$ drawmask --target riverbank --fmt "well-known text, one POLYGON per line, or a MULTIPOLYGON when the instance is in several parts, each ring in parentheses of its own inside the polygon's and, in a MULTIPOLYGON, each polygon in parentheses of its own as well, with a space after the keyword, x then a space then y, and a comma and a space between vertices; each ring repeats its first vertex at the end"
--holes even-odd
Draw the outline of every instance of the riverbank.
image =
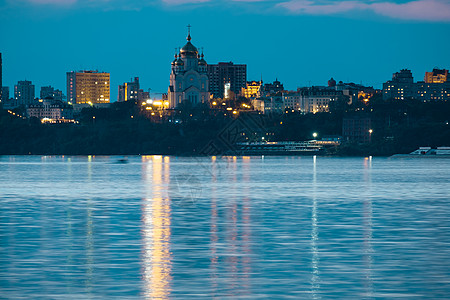
MULTIPOLYGON (((43 124, 37 119, 25 119, 0 111, 0 155, 149 155, 153 154, 187 156, 210 155, 223 155, 233 151, 236 143, 250 141, 306 141, 311 139, 314 132, 319 132, 318 140, 324 136, 338 136, 342 134, 342 120, 346 112, 307 114, 288 114, 275 116, 253 115, 240 115, 236 118, 202 111, 183 116, 181 122, 171 122, 157 123, 139 114, 135 106, 121 107, 115 105, 113 109, 90 109, 83 111, 78 124, 43 124)), ((450 106, 444 103, 440 106, 421 106, 422 109, 409 110, 408 118, 399 117, 395 118, 385 109, 377 111, 375 106, 372 116, 373 132, 370 143, 362 144, 343 141, 340 146, 330 148, 324 154, 334 156, 390 156, 396 154, 407 154, 422 146, 436 147, 450 145, 450 127, 445 120, 450 106)))

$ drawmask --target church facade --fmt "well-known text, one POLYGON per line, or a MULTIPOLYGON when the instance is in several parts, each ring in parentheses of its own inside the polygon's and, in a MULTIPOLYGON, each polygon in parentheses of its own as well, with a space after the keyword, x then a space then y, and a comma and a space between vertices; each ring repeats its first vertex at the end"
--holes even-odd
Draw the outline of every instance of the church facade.
POLYGON ((191 42, 190 31, 187 37, 187 42, 179 51, 175 56, 175 58, 171 65, 170 83, 168 91, 168 99, 170 108, 177 108, 180 104, 188 102, 190 105, 195 106, 201 103, 207 103, 210 97, 209 88, 209 82, 207 72, 207 65, 203 53, 200 55, 198 50, 191 42))

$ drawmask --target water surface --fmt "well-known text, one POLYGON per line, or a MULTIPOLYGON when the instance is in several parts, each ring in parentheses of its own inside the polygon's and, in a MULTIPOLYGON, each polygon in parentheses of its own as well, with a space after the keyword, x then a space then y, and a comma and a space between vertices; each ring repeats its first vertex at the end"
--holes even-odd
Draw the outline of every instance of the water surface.
POLYGON ((68 298, 81 299, 132 298, 155 299, 179 298, 186 299, 211 298, 374 299, 444 299, 450 296, 450 159, 421 159, 294 157, 262 157, 184 158, 158 156, 128 157, 128 164, 118 163, 120 157, 14 156, 0 156, 0 298, 55 299, 68 298))

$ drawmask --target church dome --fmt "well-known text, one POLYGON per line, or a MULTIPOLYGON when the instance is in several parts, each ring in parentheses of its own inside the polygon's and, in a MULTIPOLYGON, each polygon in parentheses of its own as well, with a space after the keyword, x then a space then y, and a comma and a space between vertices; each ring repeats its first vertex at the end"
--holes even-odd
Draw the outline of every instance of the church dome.
POLYGON ((198 63, 200 65, 207 65, 207 63, 204 59, 204 55, 202 53, 201 58, 198 63))
POLYGON ((184 45, 180 52, 183 54, 192 54, 197 55, 198 51, 196 47, 190 42, 186 43, 185 47, 184 45))
POLYGON ((188 42, 181 48, 180 53, 186 55, 193 55, 197 56, 198 52, 197 48, 190 42, 191 40, 191 38, 190 33, 187 38, 188 42))
POLYGON ((177 61, 176 59, 175 65, 181 65, 179 66, 184 65, 184 63, 179 57, 177 61))
POLYGON ((171 64, 174 65, 176 64, 178 56, 177 55, 176 53, 175 56, 175 57, 171 64))

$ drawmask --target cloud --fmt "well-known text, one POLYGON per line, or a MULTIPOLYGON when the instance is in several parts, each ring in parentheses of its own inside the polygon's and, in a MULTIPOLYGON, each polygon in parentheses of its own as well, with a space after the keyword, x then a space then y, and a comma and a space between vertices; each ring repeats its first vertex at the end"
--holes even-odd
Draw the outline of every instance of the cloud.
POLYGON ((97 7, 111 9, 134 9, 138 10, 144 7, 152 5, 162 5, 171 7, 180 6, 184 7, 189 5, 196 6, 206 5, 220 9, 232 3, 234 7, 239 8, 239 5, 248 7, 261 8, 262 6, 271 8, 274 13, 287 12, 300 15, 343 15, 343 16, 367 12, 395 19, 408 20, 440 22, 450 22, 450 0, 418 0, 401 3, 397 1, 409 1, 407 0, 346 0, 342 1, 334 0, 224 0, 6 0, 39 5, 52 5, 60 7, 97 7), (279 8, 274 11, 273 8, 279 8))
POLYGON ((175 5, 192 4, 201 3, 210 2, 210 0, 160 0, 164 3, 170 5, 175 5))
POLYGON ((446 0, 442 1, 436 0, 420 0, 403 3, 387 2, 342 1, 320 1, 298 0, 278 3, 277 6, 286 9, 292 13, 310 15, 329 15, 351 13, 355 13, 363 11, 370 11, 376 14, 398 19, 409 20, 441 21, 450 22, 450 1, 446 0))
POLYGON ((28 0, 26 1, 32 4, 41 4, 46 5, 44 4, 59 5, 63 5, 61 6, 67 5, 71 5, 77 2, 77 0, 28 0))
POLYGON ((413 20, 445 21, 450 22, 450 1, 423 0, 419 1, 414 1, 402 4, 398 4, 386 2, 378 3, 374 3, 370 6, 373 11, 378 14, 394 18, 413 20))

